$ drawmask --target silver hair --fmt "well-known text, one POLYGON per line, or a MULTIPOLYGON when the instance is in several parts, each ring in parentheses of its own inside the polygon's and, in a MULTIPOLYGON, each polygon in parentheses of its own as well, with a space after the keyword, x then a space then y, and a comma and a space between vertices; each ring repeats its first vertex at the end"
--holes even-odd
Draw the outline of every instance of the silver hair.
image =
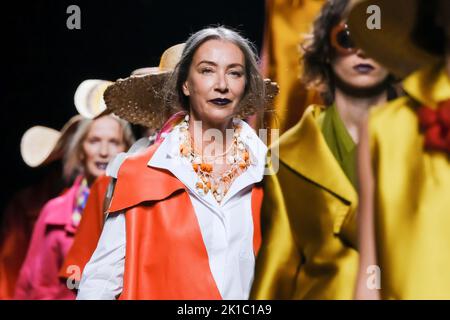
POLYGON ((187 79, 189 71, 194 55, 200 46, 207 41, 212 40, 219 40, 228 41, 239 47, 244 55, 246 83, 244 95, 241 101, 243 101, 247 96, 251 95, 256 98, 255 105, 255 110, 260 111, 264 106, 264 84, 263 79, 259 71, 259 61, 255 47, 248 39, 246 39, 237 32, 222 26, 217 27, 211 27, 203 29, 191 35, 187 41, 181 57, 166 85, 164 94, 166 107, 170 109, 175 102, 181 109, 189 110, 189 99, 184 94, 182 89, 183 85, 187 79))

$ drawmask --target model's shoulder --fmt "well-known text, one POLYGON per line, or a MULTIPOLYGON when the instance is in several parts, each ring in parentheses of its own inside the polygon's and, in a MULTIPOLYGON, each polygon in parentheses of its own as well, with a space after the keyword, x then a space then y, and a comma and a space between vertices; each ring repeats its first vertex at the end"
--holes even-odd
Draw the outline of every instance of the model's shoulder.
POLYGON ((285 132, 280 136, 278 140, 274 141, 270 148, 281 148, 290 147, 296 141, 301 137, 301 133, 305 128, 306 124, 314 126, 318 128, 318 120, 320 116, 326 108, 325 106, 321 105, 314 104, 309 106, 304 112, 300 120, 291 128, 285 132))
POLYGON ((157 143, 134 152, 121 153, 116 156, 108 165, 106 172, 107 176, 114 178, 118 178, 119 174, 122 175, 125 171, 127 174, 131 174, 146 166, 159 146, 161 144, 157 143))
POLYGON ((415 110, 418 104, 411 97, 407 96, 403 96, 388 102, 382 105, 374 107, 370 112, 370 116, 371 122, 375 121, 379 122, 392 121, 397 121, 401 118, 410 117, 415 115, 415 110))

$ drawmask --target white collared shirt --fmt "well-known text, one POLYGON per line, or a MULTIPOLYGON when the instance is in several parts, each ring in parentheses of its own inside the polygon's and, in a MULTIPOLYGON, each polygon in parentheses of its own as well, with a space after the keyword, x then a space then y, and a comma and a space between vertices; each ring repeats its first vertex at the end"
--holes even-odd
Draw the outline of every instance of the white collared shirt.
MULTIPOLYGON (((240 120, 235 120, 242 126, 241 137, 250 154, 251 165, 239 176, 235 180, 220 204, 215 200, 211 192, 205 195, 199 193, 195 187, 198 177, 189 161, 185 158, 180 156, 179 151, 180 132, 178 127, 168 134, 149 161, 148 166, 165 169, 169 171, 183 183, 187 188, 189 196, 199 223, 202 236, 208 255, 211 272, 221 295, 225 299, 248 299, 254 274, 255 259, 253 249, 253 225, 251 196, 252 186, 263 178, 267 148, 248 124, 240 120)), ((125 222, 125 215, 121 214, 109 217, 106 221, 97 248, 84 270, 77 299, 113 299, 122 291, 126 241, 125 222)))

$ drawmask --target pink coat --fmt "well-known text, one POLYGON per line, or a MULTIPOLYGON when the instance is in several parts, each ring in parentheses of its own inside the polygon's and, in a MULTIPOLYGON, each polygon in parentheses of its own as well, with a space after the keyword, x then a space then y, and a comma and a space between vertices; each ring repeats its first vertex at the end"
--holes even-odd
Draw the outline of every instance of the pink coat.
POLYGON ((76 298, 76 292, 68 288, 65 281, 58 277, 59 270, 63 262, 66 255, 72 244, 74 235, 76 231, 76 227, 72 222, 72 216, 75 204, 77 194, 81 181, 81 177, 78 177, 70 189, 60 196, 48 201, 42 210, 36 223, 24 263, 22 266, 16 286, 14 299, 29 299, 33 300, 60 299, 68 300, 76 298))

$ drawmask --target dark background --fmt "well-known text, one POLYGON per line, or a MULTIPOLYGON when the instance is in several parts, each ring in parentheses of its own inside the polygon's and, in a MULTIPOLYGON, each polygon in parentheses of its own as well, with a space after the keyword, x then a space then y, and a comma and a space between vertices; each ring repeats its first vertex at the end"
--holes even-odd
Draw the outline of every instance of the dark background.
POLYGON ((128 75, 134 69, 147 66, 158 66, 161 53, 171 45, 185 41, 190 34, 206 26, 221 24, 235 28, 261 48, 264 24, 264 0, 206 0, 188 1, 150 0, 113 1, 101 0, 81 1, 51 0, 15 1, 7 6, 2 4, 1 15, 2 53, 1 98, 1 174, 0 213, 15 192, 22 188, 35 183, 45 175, 48 168, 33 169, 26 166, 20 155, 20 140, 23 133, 33 125, 42 125, 60 130, 66 121, 76 113, 73 101, 73 95, 78 85, 85 79, 97 79, 114 80, 128 75), (81 8, 81 30, 69 30, 66 26, 66 20, 71 15, 66 13, 67 7, 74 4, 81 8))

